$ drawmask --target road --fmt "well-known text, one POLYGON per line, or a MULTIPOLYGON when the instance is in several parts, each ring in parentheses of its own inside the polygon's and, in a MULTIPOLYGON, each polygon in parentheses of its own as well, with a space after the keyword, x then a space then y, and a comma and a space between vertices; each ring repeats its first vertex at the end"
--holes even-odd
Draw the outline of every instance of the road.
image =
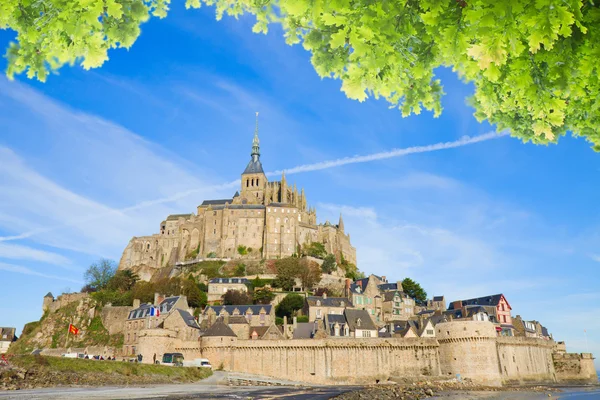
MULTIPOLYGON (((17 399, 33 400, 38 399, 66 399, 73 400, 77 399, 94 400, 117 399, 166 399, 170 400, 183 399, 251 399, 324 400, 345 392, 356 389, 355 387, 305 386, 227 386, 227 374, 216 371, 212 376, 200 382, 192 384, 174 384, 119 387, 73 387, 51 388, 11 391, 0 391, 0 400, 17 399)), ((247 378, 238 374, 236 377, 247 378)))

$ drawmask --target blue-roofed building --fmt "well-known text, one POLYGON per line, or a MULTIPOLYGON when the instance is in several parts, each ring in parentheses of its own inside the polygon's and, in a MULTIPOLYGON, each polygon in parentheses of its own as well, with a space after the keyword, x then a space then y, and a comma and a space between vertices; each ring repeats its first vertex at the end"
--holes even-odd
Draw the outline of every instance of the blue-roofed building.
POLYGON ((247 285, 249 281, 245 278, 214 278, 209 280, 208 287, 208 300, 211 304, 216 301, 220 301, 222 296, 228 291, 231 290, 240 291, 246 293, 248 289, 247 285))

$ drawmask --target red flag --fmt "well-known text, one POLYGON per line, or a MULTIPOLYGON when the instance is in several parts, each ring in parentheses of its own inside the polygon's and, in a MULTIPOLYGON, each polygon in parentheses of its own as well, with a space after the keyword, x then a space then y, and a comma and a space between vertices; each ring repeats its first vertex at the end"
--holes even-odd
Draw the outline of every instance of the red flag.
POLYGON ((76 335, 79 333, 79 329, 74 326, 75 325, 69 324, 69 333, 73 333, 71 334, 76 335))

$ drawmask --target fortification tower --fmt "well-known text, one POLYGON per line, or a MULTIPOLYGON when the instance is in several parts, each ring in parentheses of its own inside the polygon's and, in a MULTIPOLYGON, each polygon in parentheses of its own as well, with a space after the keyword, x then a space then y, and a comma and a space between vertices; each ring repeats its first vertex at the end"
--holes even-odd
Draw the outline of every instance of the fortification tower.
POLYGON ((241 176, 241 193, 240 195, 242 204, 263 204, 265 197, 265 188, 267 184, 267 179, 264 173, 260 159, 260 149, 258 133, 258 111, 256 114, 256 124, 252 146, 251 159, 241 176))
POLYGON ((501 378, 498 366, 499 362, 496 347, 496 340, 497 334, 493 324, 489 322, 467 320, 442 323, 438 323, 435 328, 439 346, 440 363, 442 376, 453 377, 459 374, 463 378, 469 378, 488 385, 501 386, 501 378))

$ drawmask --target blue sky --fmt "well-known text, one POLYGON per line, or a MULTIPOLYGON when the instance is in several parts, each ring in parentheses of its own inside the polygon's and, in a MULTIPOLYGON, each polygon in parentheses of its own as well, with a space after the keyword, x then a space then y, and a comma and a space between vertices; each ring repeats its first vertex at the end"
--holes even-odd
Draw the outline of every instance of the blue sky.
MULTIPOLYGON (((142 35, 130 50, 113 50, 103 68, 86 72, 79 67, 65 68, 43 84, 20 77, 13 82, 0 78, 0 325, 18 327, 41 316, 42 295, 80 289, 84 269, 100 256, 118 260, 130 237, 155 233, 166 214, 192 212, 202 200, 231 196, 237 188, 233 185, 249 159, 256 110, 260 112, 261 157, 265 169, 270 171, 417 146, 433 145, 489 133, 494 128, 476 121, 464 100, 474 88, 459 81, 450 70, 437 71, 445 86, 444 114, 435 120, 430 113, 404 118, 384 102, 370 99, 364 103, 348 100, 340 90, 341 82, 317 77, 302 46, 286 46, 281 33, 275 26, 267 36, 251 34, 251 19, 215 21, 212 8, 190 11, 175 3, 168 18, 145 23, 142 35)), ((340 211, 357 250, 360 269, 398 280, 408 276, 421 282, 430 295, 444 295, 450 300, 504 292, 516 315, 539 320, 572 351, 592 351, 600 355, 599 288, 600 244, 599 187, 600 159, 581 138, 562 138, 558 146, 533 146, 507 136, 457 147, 342 165, 288 175, 290 180, 303 187, 321 222, 337 220, 340 211)), ((13 37, 12 32, 0 31, 0 45, 5 48, 13 37)))

